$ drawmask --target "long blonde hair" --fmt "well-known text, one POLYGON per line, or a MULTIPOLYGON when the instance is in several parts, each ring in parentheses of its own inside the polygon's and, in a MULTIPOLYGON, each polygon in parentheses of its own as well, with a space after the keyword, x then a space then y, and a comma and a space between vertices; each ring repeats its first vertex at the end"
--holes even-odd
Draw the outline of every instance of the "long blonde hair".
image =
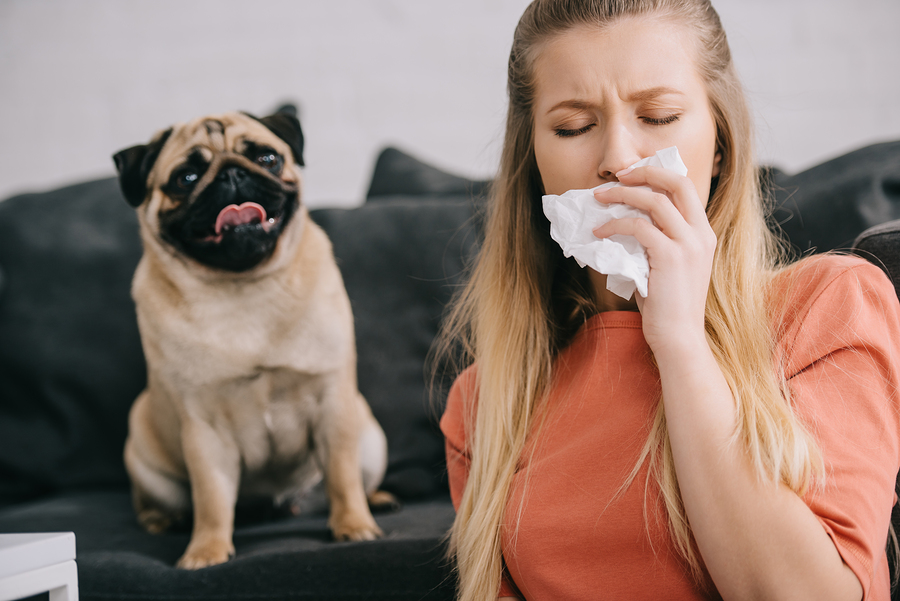
MULTIPOLYGON (((722 168, 707 205, 707 215, 718 240, 705 312, 707 338, 735 398, 739 419, 733 442, 744 445, 760 478, 784 483, 801 495, 821 465, 815 446, 792 412, 782 374, 777 373, 766 290, 781 261, 780 246, 767 227, 754 156, 751 118, 718 15, 707 0, 537 0, 527 7, 516 29, 508 66, 509 109, 499 174, 492 189, 485 229, 485 242, 468 283, 457 298, 448 317, 438 354, 462 350, 464 364, 477 363, 477 412, 469 401, 467 440, 472 460, 467 483, 451 533, 450 546, 459 573, 459 599, 470 601, 496 597, 503 566, 500 535, 510 486, 538 407, 548 388, 554 356, 565 347, 584 320, 596 311, 585 272, 563 255, 549 237, 549 226, 539 206, 543 190, 533 151, 533 65, 543 42, 582 24, 604 27, 625 16, 652 15, 687 24, 698 39, 698 69, 705 83, 716 128, 722 168)), ((660 401, 645 447, 626 486, 649 460, 649 478, 658 486, 665 504, 671 537, 695 578, 702 581, 702 568, 682 502, 660 401)))

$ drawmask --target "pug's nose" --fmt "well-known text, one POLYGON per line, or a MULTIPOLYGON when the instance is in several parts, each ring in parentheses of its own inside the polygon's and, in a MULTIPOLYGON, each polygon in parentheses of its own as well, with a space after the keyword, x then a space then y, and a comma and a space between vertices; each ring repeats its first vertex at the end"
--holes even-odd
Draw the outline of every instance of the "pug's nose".
POLYGON ((221 169, 215 179, 236 187, 245 179, 247 175, 245 170, 236 166, 232 166, 221 169))

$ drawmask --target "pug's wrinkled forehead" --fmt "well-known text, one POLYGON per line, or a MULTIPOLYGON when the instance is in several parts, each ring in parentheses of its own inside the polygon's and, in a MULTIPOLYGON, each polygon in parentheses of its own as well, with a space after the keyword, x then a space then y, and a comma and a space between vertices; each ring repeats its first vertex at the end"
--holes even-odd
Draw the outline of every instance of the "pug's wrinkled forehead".
POLYGON ((240 113, 226 113, 221 115, 199 118, 182 125, 175 126, 161 151, 152 171, 149 184, 154 188, 163 186, 170 178, 173 172, 187 163, 207 166, 218 162, 217 158, 242 157, 251 162, 274 151, 284 163, 285 168, 279 174, 282 181, 289 183, 298 183, 299 175, 296 168, 295 151, 283 140, 257 119, 240 113))

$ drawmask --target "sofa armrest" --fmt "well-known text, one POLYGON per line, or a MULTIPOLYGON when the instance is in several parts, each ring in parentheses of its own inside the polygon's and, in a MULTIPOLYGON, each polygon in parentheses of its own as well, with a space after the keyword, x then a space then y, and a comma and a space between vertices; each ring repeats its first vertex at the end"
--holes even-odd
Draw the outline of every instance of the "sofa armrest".
POLYGON ((853 252, 858 255, 881 267, 886 273, 894 284, 895 290, 900 298, 900 218, 880 224, 867 229, 860 234, 853 243, 853 252))

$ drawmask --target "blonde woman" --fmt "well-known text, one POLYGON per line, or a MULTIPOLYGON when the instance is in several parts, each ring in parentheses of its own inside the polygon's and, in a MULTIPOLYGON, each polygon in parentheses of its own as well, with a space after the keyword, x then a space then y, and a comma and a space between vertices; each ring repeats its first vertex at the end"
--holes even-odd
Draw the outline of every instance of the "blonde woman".
POLYGON ((783 265, 766 224, 758 187, 749 114, 717 14, 707 0, 537 0, 527 8, 517 28, 509 61, 509 115, 500 171, 492 192, 483 251, 449 321, 444 349, 464 348, 466 369, 455 380, 443 419, 451 492, 457 511, 450 546, 458 566, 460 599, 470 601, 504 597, 536 599, 889 599, 890 586, 886 550, 900 451, 899 403, 900 309, 891 284, 879 269, 859 259, 830 255, 783 265), (618 218, 593 231, 598 238, 630 234, 646 247, 650 268, 647 296, 626 301, 606 290, 606 276, 564 258, 541 211, 541 195, 595 187, 608 181, 623 184, 596 195, 597 202, 624 204, 648 212, 653 221, 618 218), (627 166, 674 145, 688 168, 687 178, 660 168, 627 166))

